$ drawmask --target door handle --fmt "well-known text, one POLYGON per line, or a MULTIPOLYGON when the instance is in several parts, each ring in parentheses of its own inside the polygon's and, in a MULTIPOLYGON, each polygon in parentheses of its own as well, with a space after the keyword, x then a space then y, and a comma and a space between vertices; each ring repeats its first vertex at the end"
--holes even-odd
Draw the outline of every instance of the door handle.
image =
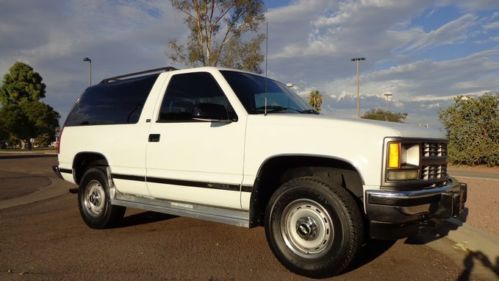
POLYGON ((159 142, 160 138, 160 134, 150 134, 148 140, 150 142, 159 142))

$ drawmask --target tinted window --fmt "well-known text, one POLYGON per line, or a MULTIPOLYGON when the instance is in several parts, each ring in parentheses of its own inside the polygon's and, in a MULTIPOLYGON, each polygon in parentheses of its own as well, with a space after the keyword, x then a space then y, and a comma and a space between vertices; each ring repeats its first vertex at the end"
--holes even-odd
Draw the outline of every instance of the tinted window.
POLYGON ((67 120, 65 126, 92 125, 119 124, 124 124, 137 123, 139 119, 142 109, 152 87, 159 74, 152 75, 120 81, 99 84, 88 88, 80 98, 69 115, 67 120))
POLYGON ((193 110, 195 106, 202 103, 209 104, 215 104, 224 106, 228 113, 228 116, 234 114, 225 95, 214 78, 209 73, 199 72, 200 73, 177 74, 171 78, 161 105, 160 114, 158 121, 161 122, 192 121, 193 110))
POLYGON ((268 113, 276 112, 297 113, 318 113, 308 105, 304 100, 282 83, 276 81, 268 78, 252 74, 234 71, 220 71, 229 84, 249 114, 268 113))

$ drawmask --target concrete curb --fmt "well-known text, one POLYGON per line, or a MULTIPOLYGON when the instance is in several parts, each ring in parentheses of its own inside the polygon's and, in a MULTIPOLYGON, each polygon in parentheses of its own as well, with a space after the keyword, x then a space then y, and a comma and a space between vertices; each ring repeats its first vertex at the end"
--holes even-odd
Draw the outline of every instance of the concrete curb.
POLYGON ((499 237, 483 231, 456 219, 449 219, 439 227, 430 233, 424 234, 419 238, 425 245, 445 255, 463 268, 462 276, 458 280, 469 280, 471 274, 478 277, 478 280, 497 280, 499 276, 499 237))
POLYGON ((7 150, 0 150, 0 155, 5 154, 57 154, 55 150, 38 150, 24 151, 20 150, 16 151, 16 150, 11 151, 7 150))
POLYGON ((53 153, 25 153, 21 154, 17 153, 0 153, 0 160, 5 159, 16 159, 29 158, 48 157, 57 157, 57 154, 53 153))
POLYGON ((37 152, 29 151, 31 152, 13 151, 0 151, 0 159, 7 158, 5 159, 14 158, 22 158, 43 157, 56 157, 57 153, 54 151, 47 151, 43 152, 35 151, 37 152))
POLYGON ((453 226, 453 228, 457 227, 456 230, 450 231, 446 237, 451 240, 457 243, 465 249, 475 252, 479 251, 489 258, 489 260, 494 261, 499 257, 499 237, 483 231, 479 229, 453 218, 447 220, 447 223, 453 226))
POLYGON ((61 186, 59 180, 54 178, 48 178, 51 182, 47 187, 43 187, 36 191, 26 195, 10 199, 0 201, 0 210, 18 206, 32 203, 48 199, 62 195, 68 193, 68 188, 61 186))

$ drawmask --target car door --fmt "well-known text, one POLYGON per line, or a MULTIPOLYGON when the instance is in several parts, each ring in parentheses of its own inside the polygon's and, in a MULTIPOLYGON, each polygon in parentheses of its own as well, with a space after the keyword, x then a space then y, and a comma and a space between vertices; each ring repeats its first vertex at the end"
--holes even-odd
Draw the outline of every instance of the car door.
POLYGON ((149 141, 147 145, 146 160, 147 186, 150 194, 154 197, 173 201, 240 209, 240 188, 242 180, 245 124, 241 120, 237 120, 237 116, 224 93, 214 77, 207 72, 173 74, 169 82, 157 113, 157 118, 152 122, 149 133, 149 141), (193 110, 201 104, 206 104, 224 107, 227 113, 227 119, 232 121, 215 122, 193 119, 193 110))

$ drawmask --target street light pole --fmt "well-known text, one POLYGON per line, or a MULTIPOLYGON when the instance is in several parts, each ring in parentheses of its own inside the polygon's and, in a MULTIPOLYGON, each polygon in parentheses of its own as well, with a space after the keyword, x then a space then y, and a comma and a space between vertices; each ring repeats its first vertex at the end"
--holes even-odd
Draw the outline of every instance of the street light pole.
POLYGON ((360 88, 359 69, 359 64, 360 62, 365 60, 365 58, 363 57, 359 57, 357 58, 352 58, 351 61, 356 63, 356 73, 357 91, 357 115, 360 119, 360 88))
POLYGON ((386 109, 388 112, 389 108, 389 98, 393 97, 392 96, 392 94, 390 93, 384 93, 384 94, 386 101, 386 109))
POLYGON ((92 84, 92 60, 88 57, 87 57, 83 58, 84 63, 85 62, 89 62, 89 86, 93 85, 92 84))

